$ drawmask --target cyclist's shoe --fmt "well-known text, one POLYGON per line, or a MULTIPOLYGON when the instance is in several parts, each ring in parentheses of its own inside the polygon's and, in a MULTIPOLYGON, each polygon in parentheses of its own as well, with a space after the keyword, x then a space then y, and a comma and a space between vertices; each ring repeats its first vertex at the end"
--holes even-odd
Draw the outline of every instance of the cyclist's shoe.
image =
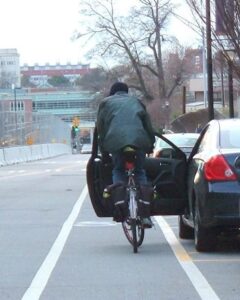
POLYGON ((143 218, 143 227, 146 228, 152 228, 153 227, 153 223, 150 217, 148 218, 143 218))

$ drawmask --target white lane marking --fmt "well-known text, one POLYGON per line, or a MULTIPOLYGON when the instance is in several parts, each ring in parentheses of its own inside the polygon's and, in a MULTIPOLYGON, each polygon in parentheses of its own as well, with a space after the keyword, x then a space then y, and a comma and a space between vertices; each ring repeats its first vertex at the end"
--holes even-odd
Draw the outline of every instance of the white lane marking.
POLYGON ((156 216, 155 218, 159 225, 165 237, 172 249, 178 261, 182 267, 192 283, 194 287, 198 293, 201 299, 206 300, 220 300, 220 299, 210 285, 206 279, 197 267, 193 262, 188 254, 184 248, 179 242, 174 233, 168 224, 164 219, 164 218, 160 216, 156 216))
POLYGON ((98 227, 115 226, 119 224, 115 222, 106 222, 90 221, 82 221, 84 222, 79 222, 74 225, 74 226, 79 227, 98 227))
POLYGON ((45 172, 51 172, 51 169, 45 169, 45 172))
POLYGON ((26 172, 26 170, 18 170, 18 173, 22 173, 26 172))
POLYGON ((87 184, 83 190, 79 198, 73 207, 72 211, 64 223, 60 232, 43 263, 33 279, 29 287, 26 291, 21 300, 38 300, 40 297, 46 285, 57 262, 60 256, 65 245, 74 223, 79 213, 83 203, 88 193, 87 184))

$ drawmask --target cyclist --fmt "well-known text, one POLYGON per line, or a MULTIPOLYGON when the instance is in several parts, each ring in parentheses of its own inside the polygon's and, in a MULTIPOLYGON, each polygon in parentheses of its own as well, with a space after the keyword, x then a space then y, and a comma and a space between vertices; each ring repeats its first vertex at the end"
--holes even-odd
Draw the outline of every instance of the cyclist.
MULTIPOLYGON (((143 103, 134 96, 128 95, 128 85, 122 82, 116 82, 111 87, 109 96, 102 101, 99 106, 97 118, 97 128, 99 136, 99 143, 101 151, 103 152, 112 153, 113 171, 112 175, 113 183, 120 182, 126 182, 126 175, 124 161, 124 156, 122 150, 124 147, 129 146, 136 148, 136 160, 135 175, 136 181, 140 184, 147 184, 147 179, 143 165, 147 153, 152 153, 155 137, 150 118, 143 103)), ((150 217, 144 220, 146 227, 151 227, 152 223, 150 217)))

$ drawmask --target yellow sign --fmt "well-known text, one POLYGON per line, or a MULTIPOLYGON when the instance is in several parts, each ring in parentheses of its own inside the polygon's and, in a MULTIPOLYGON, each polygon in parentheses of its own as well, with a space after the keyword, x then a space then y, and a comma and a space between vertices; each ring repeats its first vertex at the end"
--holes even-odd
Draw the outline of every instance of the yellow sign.
POLYGON ((26 141, 27 145, 32 145, 33 143, 33 139, 30 135, 29 138, 28 136, 26 141))
POLYGON ((75 126, 77 126, 78 127, 80 123, 80 119, 78 117, 74 117, 72 121, 72 125, 75 126))

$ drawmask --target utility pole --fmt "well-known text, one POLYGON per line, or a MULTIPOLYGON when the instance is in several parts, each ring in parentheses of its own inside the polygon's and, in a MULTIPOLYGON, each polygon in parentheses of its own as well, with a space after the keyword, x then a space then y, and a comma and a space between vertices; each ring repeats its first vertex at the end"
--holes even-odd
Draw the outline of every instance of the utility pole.
POLYGON ((186 86, 183 86, 182 95, 182 114, 185 114, 186 112, 186 86))
POLYGON ((17 141, 17 134, 18 136, 17 130, 18 132, 17 112, 17 102, 16 89, 15 84, 12 84, 12 89, 14 93, 14 110, 15 126, 15 136, 16 134, 15 138, 17 141))
POLYGON ((229 118, 234 118, 234 105, 233 88, 233 72, 232 61, 230 60, 228 60, 228 80, 229 96, 229 118))
POLYGON ((211 36, 211 25, 210 6, 210 0, 206 0, 206 35, 207 43, 206 41, 207 51, 207 70, 208 78, 207 76, 208 86, 208 115, 209 121, 213 119, 214 119, 214 113, 213 94, 213 87, 212 68, 212 49, 211 45, 212 41, 211 36))

